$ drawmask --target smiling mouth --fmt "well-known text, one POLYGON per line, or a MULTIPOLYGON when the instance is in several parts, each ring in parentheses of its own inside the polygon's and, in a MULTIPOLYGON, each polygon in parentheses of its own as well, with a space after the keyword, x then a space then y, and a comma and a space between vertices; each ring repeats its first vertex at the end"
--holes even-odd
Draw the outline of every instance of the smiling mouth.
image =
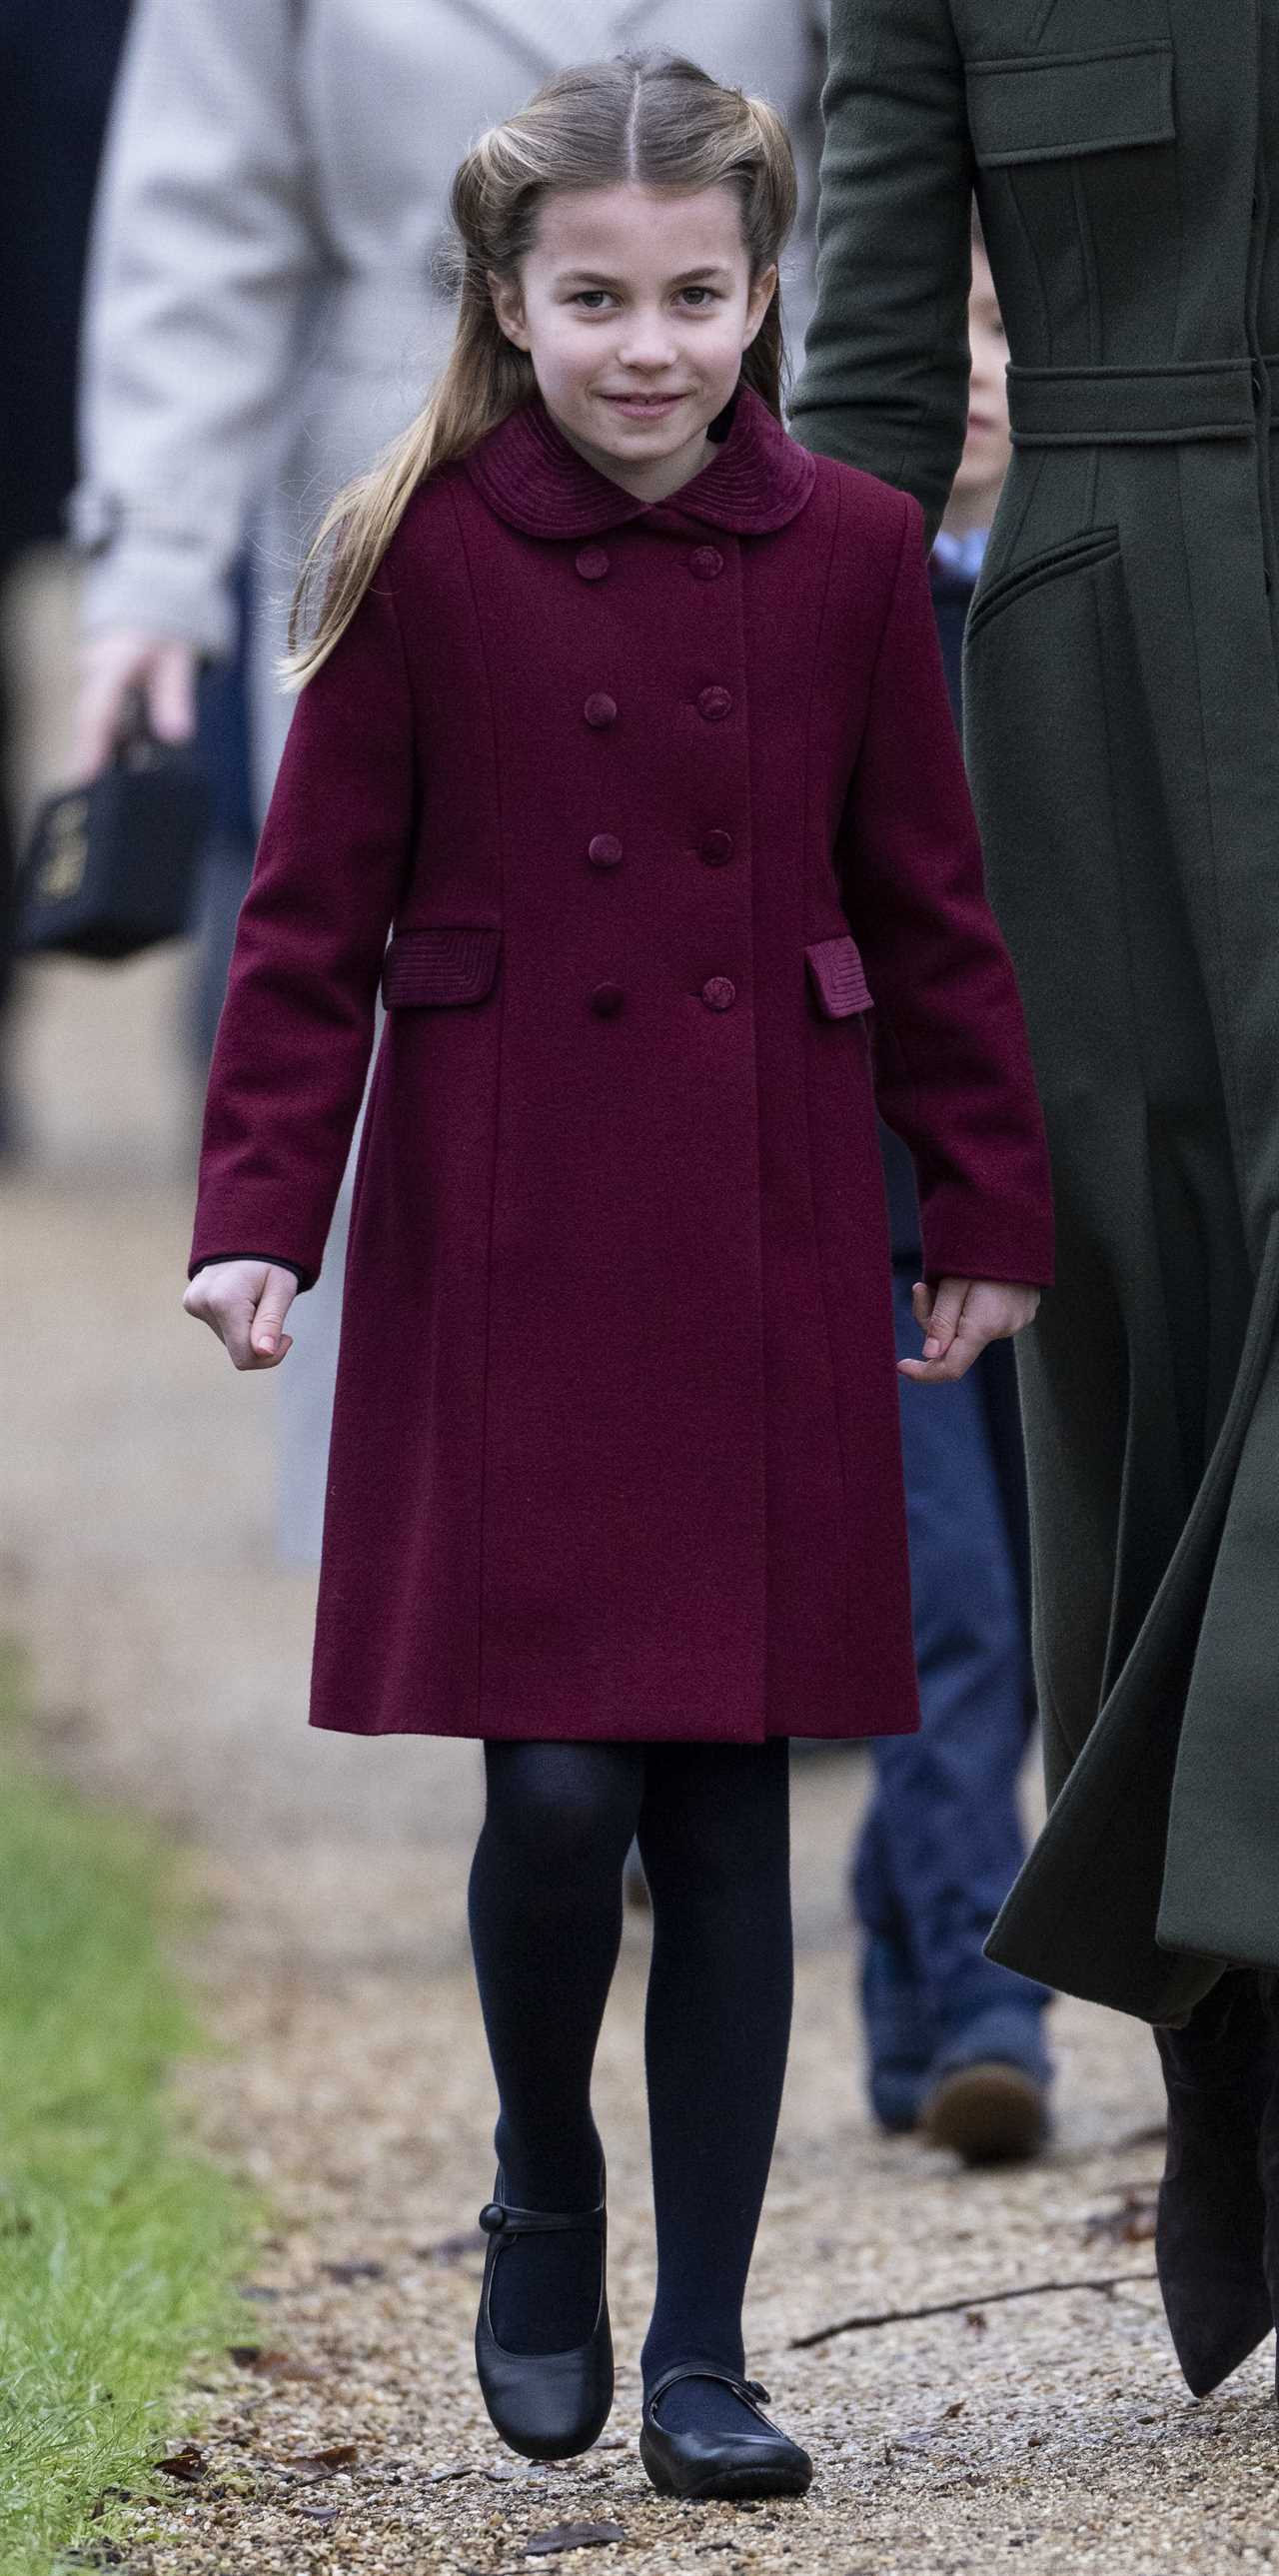
POLYGON ((680 400, 685 398, 681 391, 659 394, 625 393, 608 394, 602 397, 612 405, 629 409, 657 411, 667 409, 680 400))

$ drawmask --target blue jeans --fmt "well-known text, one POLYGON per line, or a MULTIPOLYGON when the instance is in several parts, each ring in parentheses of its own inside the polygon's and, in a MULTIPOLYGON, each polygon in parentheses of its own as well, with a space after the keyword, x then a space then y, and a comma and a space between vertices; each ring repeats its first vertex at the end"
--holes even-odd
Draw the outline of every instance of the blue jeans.
MULTIPOLYGON (((963 2049, 977 2021, 1006 2029, 1008 2052, 1047 2077, 1039 2019, 1050 1993, 983 1958, 983 1942, 1025 1855, 1016 1788, 1034 1714, 1025 1604, 1019 1582, 1017 1536, 1009 1515, 1017 1462, 998 1456, 996 1425, 1009 1408, 990 1403, 990 1372, 1011 1361, 1011 1346, 999 1345, 952 1387, 924 1387, 900 1381, 915 1640, 923 1718, 919 1735, 875 1741, 876 1784, 852 1871, 855 1908, 868 1936, 865 1995, 871 2056, 908 2058, 922 2070, 963 2049)), ((894 1291, 899 1354, 917 1356, 922 1340, 911 1314, 911 1272, 897 1270, 894 1291)))

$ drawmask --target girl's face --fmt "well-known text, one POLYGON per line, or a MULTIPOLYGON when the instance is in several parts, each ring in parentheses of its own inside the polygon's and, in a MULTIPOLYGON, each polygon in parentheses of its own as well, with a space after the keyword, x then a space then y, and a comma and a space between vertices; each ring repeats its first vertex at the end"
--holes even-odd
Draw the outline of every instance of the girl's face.
POLYGON ((697 472, 710 453, 706 428, 729 400, 738 381, 742 354, 760 327, 777 282, 774 266, 752 281, 737 192, 729 185, 679 192, 626 182, 603 188, 552 192, 542 205, 535 242, 513 279, 489 278, 497 318, 506 336, 528 353, 546 406, 574 447, 608 476, 650 502, 670 494, 697 472))

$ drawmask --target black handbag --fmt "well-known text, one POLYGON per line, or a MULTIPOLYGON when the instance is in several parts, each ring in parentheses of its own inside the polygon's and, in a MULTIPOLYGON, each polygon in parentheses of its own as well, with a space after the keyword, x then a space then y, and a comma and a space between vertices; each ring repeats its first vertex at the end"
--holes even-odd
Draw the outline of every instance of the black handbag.
POLYGON ((191 751, 136 732, 119 748, 113 765, 85 785, 52 795, 40 810, 16 881, 14 947, 18 953, 53 952, 96 960, 120 960, 187 931, 193 907, 197 865, 212 822, 212 799, 207 779, 191 751))

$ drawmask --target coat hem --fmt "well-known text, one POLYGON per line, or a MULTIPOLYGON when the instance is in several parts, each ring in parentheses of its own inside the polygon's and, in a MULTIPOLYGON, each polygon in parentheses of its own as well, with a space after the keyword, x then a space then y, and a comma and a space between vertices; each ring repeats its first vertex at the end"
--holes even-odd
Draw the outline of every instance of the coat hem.
POLYGON ((369 1726, 336 1718, 311 1716, 307 1725, 319 1732, 338 1732, 371 1739, 392 1736, 415 1735, 453 1741, 543 1741, 628 1744, 715 1744, 747 1746, 780 1739, 835 1744, 874 1741, 920 1733, 920 1719, 887 1726, 863 1726, 834 1729, 809 1726, 769 1727, 751 1736, 705 1733, 686 1735, 632 1731, 609 1735, 592 1728, 590 1733, 568 1726, 558 1728, 552 1737, 543 1725, 530 1726, 527 1734, 491 1727, 399 1723, 383 1726, 369 1726))

